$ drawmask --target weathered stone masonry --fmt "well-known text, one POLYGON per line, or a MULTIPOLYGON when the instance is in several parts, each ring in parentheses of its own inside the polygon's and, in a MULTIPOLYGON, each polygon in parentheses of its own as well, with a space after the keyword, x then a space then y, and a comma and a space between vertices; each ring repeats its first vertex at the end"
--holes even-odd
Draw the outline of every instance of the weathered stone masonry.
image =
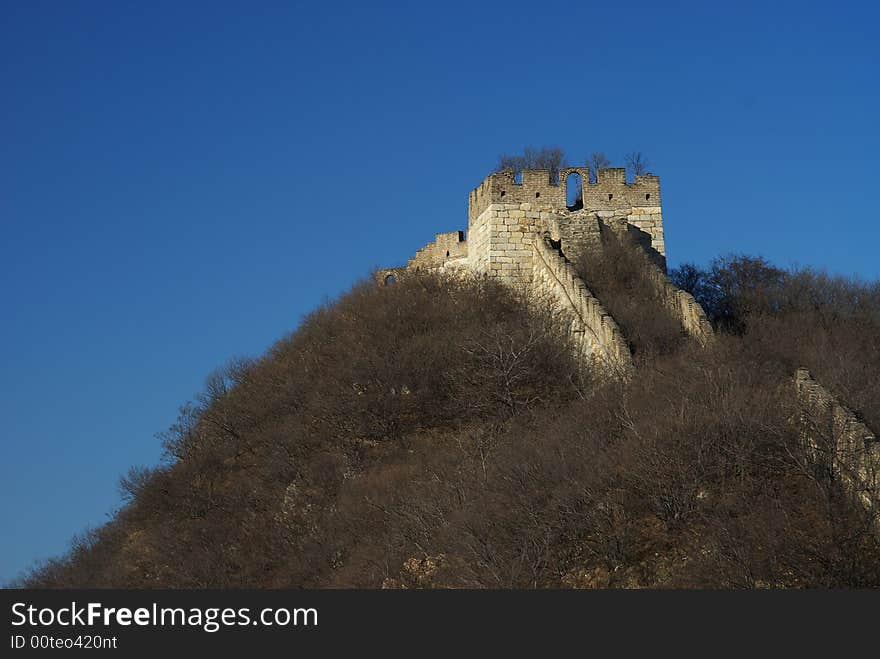
POLYGON ((540 298, 552 300, 568 322, 577 347, 588 359, 628 370, 632 360, 620 328, 585 285, 569 261, 571 256, 602 248, 602 230, 630 231, 643 250, 657 294, 682 324, 683 328, 703 343, 709 340, 711 329, 703 311, 691 296, 673 286, 665 274, 665 247, 659 181, 652 173, 636 177, 634 183, 627 183, 623 168, 598 169, 596 181, 591 183, 588 168, 564 168, 554 183, 548 170, 524 170, 518 179, 512 171, 491 174, 469 194, 467 239, 462 232, 438 233, 434 241, 417 251, 406 267, 377 271, 377 279, 384 283, 415 269, 452 270, 485 274, 540 298), (574 183, 573 174, 578 174, 583 187, 573 207, 566 206, 566 186, 574 183))
MULTIPOLYGON (((434 241, 417 251, 406 267, 377 270, 377 281, 387 284, 414 269, 482 273, 528 293, 533 299, 550 302, 568 327, 579 355, 613 373, 626 374, 632 371, 632 356, 619 326, 581 279, 568 257, 588 258, 603 247, 603 232, 626 233, 640 249, 638 253, 656 295, 679 321, 683 329, 705 346, 714 334, 703 309, 690 294, 675 287, 666 275, 664 234, 658 177, 648 174, 627 184, 623 169, 599 169, 596 183, 590 183, 587 168, 561 169, 558 184, 551 181, 547 170, 523 171, 519 182, 511 171, 491 174, 470 193, 467 238, 459 231, 437 234, 434 241), (571 208, 566 205, 566 180, 576 171, 584 184, 581 196, 571 208)), ((806 456, 813 467, 838 482, 869 511, 880 510, 880 439, 803 368, 795 373, 794 384, 801 411, 798 419, 806 456)))
POLYGON ((521 182, 517 183, 513 172, 502 172, 491 174, 469 195, 469 231, 468 240, 471 240, 470 229, 492 204, 530 204, 533 210, 567 214, 571 211, 566 204, 566 189, 571 175, 579 173, 583 186, 580 201, 584 210, 600 218, 624 217, 633 225, 651 236, 653 249, 665 256, 659 178, 651 174, 637 176, 634 183, 628 184, 625 178, 625 170, 621 168, 599 169, 596 183, 590 183, 588 168, 567 168, 560 170, 558 183, 551 182, 549 170, 526 170, 521 173, 521 182))
POLYGON ((468 248, 462 231, 453 232, 436 234, 435 240, 417 251, 414 257, 408 261, 407 268, 430 267, 446 268, 466 266, 468 248))
POLYGON ((880 439, 843 404, 812 377, 808 369, 800 368, 795 373, 794 381, 797 394, 802 409, 800 421, 805 450, 813 465, 823 471, 831 480, 838 480, 867 510, 876 510, 880 503, 880 439))
POLYGON ((570 326, 575 345, 584 359, 598 361, 603 367, 617 371, 626 371, 633 365, 627 343, 614 319, 609 315, 576 273, 573 267, 555 246, 549 236, 545 236, 535 242, 535 257, 533 261, 532 290, 536 297, 550 301, 559 309, 570 326))

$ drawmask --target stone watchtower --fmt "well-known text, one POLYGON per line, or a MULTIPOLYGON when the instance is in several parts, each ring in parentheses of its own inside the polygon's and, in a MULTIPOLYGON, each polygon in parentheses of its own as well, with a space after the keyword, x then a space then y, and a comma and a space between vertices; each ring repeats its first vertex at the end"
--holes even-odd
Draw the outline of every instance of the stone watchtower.
POLYGON ((447 270, 464 268, 511 280, 528 279, 533 245, 536 238, 548 231, 554 240, 561 241, 563 252, 574 255, 576 245, 597 242, 602 224, 619 227, 626 226, 636 232, 661 261, 665 254, 659 178, 651 174, 636 176, 634 183, 627 183, 624 168, 598 169, 595 183, 590 181, 589 168, 561 168, 557 181, 552 181, 549 170, 524 170, 517 177, 512 170, 490 174, 469 195, 467 236, 461 231, 436 234, 435 240, 418 250, 405 267, 383 270, 384 276, 399 275, 407 269, 432 268, 447 270), (581 190, 573 206, 566 205, 569 188, 581 190))
POLYGON ((596 182, 590 182, 589 168, 566 168, 559 171, 559 182, 553 182, 548 170, 526 170, 521 173, 521 180, 517 181, 512 171, 491 174, 469 194, 468 267, 475 272, 484 272, 507 279, 525 280, 530 277, 532 248, 535 238, 548 231, 554 240, 561 241, 562 251, 570 256, 579 251, 574 246, 598 244, 602 224, 619 227, 628 225, 642 237, 642 242, 660 257, 666 257, 658 177, 651 174, 637 176, 634 183, 627 183, 624 168, 598 169, 596 182), (566 202, 567 191, 581 187, 581 193, 570 207, 566 202))
POLYGON ((624 370, 631 361, 628 345, 615 322, 580 278, 569 259, 588 258, 591 250, 602 249, 602 231, 626 232, 634 238, 656 292, 682 324, 683 329, 705 343, 711 335, 711 328, 701 308, 689 294, 674 287, 665 274, 665 247, 659 181, 652 173, 635 177, 634 183, 627 183, 624 168, 598 169, 596 180, 591 182, 588 168, 562 168, 554 181, 549 170, 525 170, 517 177, 512 170, 490 174, 469 195, 467 235, 459 231, 437 234, 435 240, 417 251, 406 267, 377 271, 377 280, 386 284, 409 271, 424 269, 487 275, 553 302, 571 322, 571 330, 584 356, 624 370), (574 197, 574 204, 568 205, 566 200, 574 197))

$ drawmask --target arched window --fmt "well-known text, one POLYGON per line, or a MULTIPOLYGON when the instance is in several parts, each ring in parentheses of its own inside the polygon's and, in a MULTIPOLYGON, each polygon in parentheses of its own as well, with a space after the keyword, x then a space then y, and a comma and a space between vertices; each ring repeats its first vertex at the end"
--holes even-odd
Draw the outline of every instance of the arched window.
POLYGON ((583 201, 582 194, 583 190, 582 183, 582 176, 577 172, 569 172, 566 177, 566 204, 569 209, 575 210, 583 207, 583 201))
POLYGON ((395 275, 391 274, 390 274, 385 277, 384 281, 384 285, 387 286, 393 285, 397 280, 395 275))

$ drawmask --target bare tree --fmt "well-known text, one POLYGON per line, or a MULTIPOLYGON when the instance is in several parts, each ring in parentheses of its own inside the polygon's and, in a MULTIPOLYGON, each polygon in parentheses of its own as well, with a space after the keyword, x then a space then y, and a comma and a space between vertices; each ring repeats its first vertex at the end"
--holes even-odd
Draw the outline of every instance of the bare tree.
POLYGON ((155 474, 156 470, 145 466, 132 466, 125 475, 120 478, 118 487, 123 501, 127 503, 135 500, 148 485, 155 474))
POLYGON ((611 162, 607 157, 604 152, 598 151, 590 154, 587 159, 587 163, 590 173, 590 180, 595 183, 597 181, 598 169, 602 168, 606 168, 610 166, 611 162))
POLYGON ((517 173, 526 169, 549 169, 551 182, 557 183, 559 179, 559 169, 568 165, 564 150, 557 146, 537 148, 533 146, 526 146, 522 154, 511 155, 507 154, 500 155, 495 171, 511 170, 517 173))
POLYGON ((647 172, 648 162, 643 153, 636 151, 638 152, 631 152, 625 156, 625 160, 626 166, 634 176, 639 176, 644 174, 647 172))

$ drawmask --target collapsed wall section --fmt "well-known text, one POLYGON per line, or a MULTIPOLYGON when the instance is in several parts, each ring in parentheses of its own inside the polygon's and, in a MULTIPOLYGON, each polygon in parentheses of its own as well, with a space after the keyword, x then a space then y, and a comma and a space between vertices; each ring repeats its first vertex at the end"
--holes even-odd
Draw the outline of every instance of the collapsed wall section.
POLYGON ((588 289, 571 264, 561 253, 547 233, 535 239, 531 291, 538 300, 546 300, 558 309, 568 323, 580 357, 584 361, 602 366, 604 371, 625 376, 632 368, 632 359, 628 345, 617 324, 588 289))
POLYGON ((560 215, 556 215, 549 221, 547 229, 552 240, 559 242, 561 250, 566 257, 575 262, 589 254, 594 253, 602 249, 601 223, 596 214, 581 210, 560 215))
POLYGON ((465 266, 467 262, 468 250, 468 244, 462 231, 452 231, 454 232, 440 233, 436 234, 435 240, 418 250, 414 256, 408 262, 407 267, 416 269, 423 268, 439 268, 461 266, 465 266))
POLYGON ((806 368, 798 368, 793 379, 801 407, 801 433, 807 453, 814 465, 821 469, 833 479, 839 480, 843 485, 866 509, 875 510, 880 504, 880 440, 855 414, 815 380, 806 368))

